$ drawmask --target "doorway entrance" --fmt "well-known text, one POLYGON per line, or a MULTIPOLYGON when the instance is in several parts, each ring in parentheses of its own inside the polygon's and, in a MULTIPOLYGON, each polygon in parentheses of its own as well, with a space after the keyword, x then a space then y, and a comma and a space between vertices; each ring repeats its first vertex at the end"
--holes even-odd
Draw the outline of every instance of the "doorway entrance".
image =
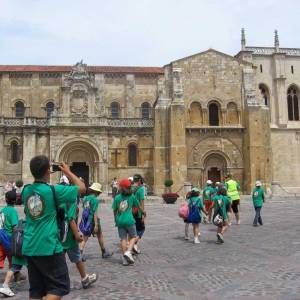
POLYGON ((212 180, 214 182, 221 182, 221 170, 216 167, 211 167, 208 171, 208 179, 212 180))
POLYGON ((90 185, 89 184, 89 166, 85 163, 87 162, 73 162, 71 166, 70 165, 70 169, 75 175, 84 179, 86 186, 90 185))

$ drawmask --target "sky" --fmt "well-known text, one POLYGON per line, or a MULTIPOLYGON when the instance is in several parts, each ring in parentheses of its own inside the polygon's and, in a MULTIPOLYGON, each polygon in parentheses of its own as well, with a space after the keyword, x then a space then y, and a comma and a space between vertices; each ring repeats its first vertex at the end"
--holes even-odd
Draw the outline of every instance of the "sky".
POLYGON ((213 48, 234 56, 240 49, 240 28, 245 27, 247 45, 256 46, 274 46, 274 29, 279 31, 280 47, 300 47, 300 0, 294 0, 143 0, 0 0, 0 64, 5 65, 72 65, 81 60, 90 65, 151 66, 162 66, 177 59, 213 48))

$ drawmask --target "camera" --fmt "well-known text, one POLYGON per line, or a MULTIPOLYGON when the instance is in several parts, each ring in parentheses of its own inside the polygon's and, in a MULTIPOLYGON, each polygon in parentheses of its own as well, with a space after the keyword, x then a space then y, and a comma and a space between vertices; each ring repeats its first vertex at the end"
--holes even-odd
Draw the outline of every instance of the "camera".
POLYGON ((61 171, 60 166, 62 164, 57 163, 53 163, 55 164, 52 164, 51 168, 52 166, 52 172, 56 172, 61 171))

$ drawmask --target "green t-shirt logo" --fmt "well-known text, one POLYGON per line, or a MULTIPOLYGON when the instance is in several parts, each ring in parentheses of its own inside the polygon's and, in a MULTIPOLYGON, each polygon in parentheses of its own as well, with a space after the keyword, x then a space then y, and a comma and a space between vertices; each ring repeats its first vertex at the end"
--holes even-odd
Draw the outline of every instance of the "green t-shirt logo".
POLYGON ((128 203, 127 200, 123 200, 122 202, 121 200, 119 207, 119 211, 122 212, 126 211, 128 207, 128 203))
POLYGON ((1 212, 0 215, 0 229, 3 229, 4 227, 5 220, 5 216, 3 212, 1 212))
POLYGON ((211 191, 207 190, 205 191, 205 195, 209 197, 210 196, 210 192, 211 191))
POLYGON ((39 194, 35 193, 34 194, 27 198, 27 207, 31 218, 35 219, 39 217, 43 214, 45 207, 44 200, 39 194))
POLYGON ((258 192, 256 190, 254 193, 254 197, 257 198, 258 196, 258 192))

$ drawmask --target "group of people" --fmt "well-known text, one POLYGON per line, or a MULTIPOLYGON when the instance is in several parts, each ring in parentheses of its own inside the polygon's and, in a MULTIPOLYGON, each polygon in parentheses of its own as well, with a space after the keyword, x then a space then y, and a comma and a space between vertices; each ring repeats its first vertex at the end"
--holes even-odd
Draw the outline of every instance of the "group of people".
MULTIPOLYGON (((240 226, 240 214, 239 210, 240 200, 240 186, 238 181, 234 180, 232 175, 228 174, 225 179, 225 183, 218 182, 214 183, 210 180, 207 181, 206 185, 203 189, 202 194, 199 188, 193 187, 190 192, 186 195, 186 201, 179 210, 179 216, 184 219, 185 227, 185 239, 189 241, 189 225, 192 224, 193 228, 193 237, 195 245, 200 243, 200 223, 208 224, 212 223, 217 226, 217 239, 216 243, 220 244, 224 243, 224 234, 232 223, 234 216, 236 220, 236 224, 240 226)), ((261 210, 264 202, 265 202, 264 190, 260 181, 256 181, 255 187, 252 192, 252 198, 255 211, 255 216, 253 222, 253 226, 263 225, 261 214, 261 210)))
MULTIPOLYGON (((103 234, 101 226, 99 210, 100 196, 102 192, 102 187, 100 183, 93 183, 87 189, 82 179, 73 174, 68 166, 62 162, 60 169, 63 174, 58 185, 50 185, 50 176, 53 171, 48 158, 42 154, 31 159, 30 168, 34 182, 23 187, 22 196, 22 203, 24 204, 25 220, 20 222, 17 211, 14 207, 16 200, 16 192, 13 188, 5 194, 6 206, 0 211, 0 268, 4 268, 4 260, 8 258, 9 268, 3 285, 0 289, 0 293, 6 296, 15 296, 9 285, 12 280, 19 280, 27 278, 21 273, 22 266, 26 265, 28 270, 29 290, 29 299, 42 299, 53 300, 60 299, 70 291, 70 283, 68 269, 66 262, 66 253, 72 263, 75 263, 81 278, 82 287, 87 288, 96 281, 98 277, 96 273, 86 273, 84 249, 91 234, 97 236, 102 258, 106 258, 114 254, 105 248, 103 234), (79 206, 82 206, 82 215, 79 219, 79 206), (21 238, 15 239, 16 234, 21 234, 21 238), (19 247, 21 254, 14 250, 19 247)), ((143 177, 136 173, 131 179, 123 179, 118 182, 118 190, 114 196, 112 207, 116 225, 120 239, 122 265, 130 265, 134 263, 134 255, 141 253, 138 244, 144 233, 146 213, 144 203, 143 177)))

